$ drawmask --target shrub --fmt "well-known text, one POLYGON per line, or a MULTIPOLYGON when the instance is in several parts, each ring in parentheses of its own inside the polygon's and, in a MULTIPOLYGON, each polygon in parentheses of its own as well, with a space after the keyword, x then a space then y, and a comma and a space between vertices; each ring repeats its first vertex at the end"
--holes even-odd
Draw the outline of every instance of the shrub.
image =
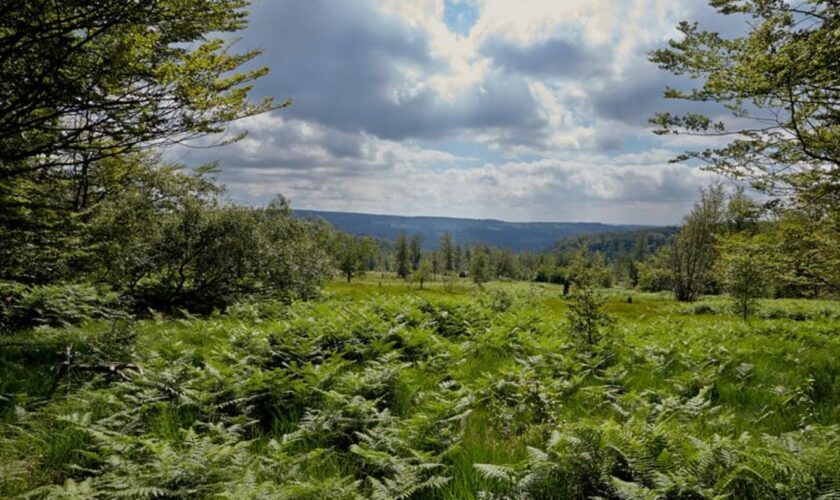
POLYGON ((134 300, 137 307, 168 311, 180 308, 205 314, 217 309, 222 310, 249 295, 279 299, 311 298, 317 295, 320 286, 331 273, 331 265, 324 251, 309 234, 307 223, 273 210, 254 210, 230 206, 206 206, 197 202, 191 202, 178 212, 165 219, 150 246, 149 258, 130 273, 127 292, 134 300))
POLYGON ((507 311, 514 304, 514 298, 512 294, 502 289, 491 289, 479 296, 479 303, 483 306, 495 312, 500 313, 507 311))
POLYGON ((16 282, 0 282, 0 328, 9 330, 42 325, 61 326, 80 323, 91 319, 119 317, 118 300, 117 294, 105 287, 88 284, 62 283, 46 285, 25 286, 16 282))

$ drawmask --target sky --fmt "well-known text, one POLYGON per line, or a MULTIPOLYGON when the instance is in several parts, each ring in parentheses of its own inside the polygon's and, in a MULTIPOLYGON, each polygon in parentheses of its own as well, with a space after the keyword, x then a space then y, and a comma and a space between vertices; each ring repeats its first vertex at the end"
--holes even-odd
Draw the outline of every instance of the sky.
POLYGON ((260 0, 252 4, 249 24, 235 48, 263 50, 256 63, 272 68, 269 74, 257 82, 253 95, 292 99, 292 106, 233 123, 230 133, 249 132, 245 139, 222 148, 177 150, 177 160, 191 165, 218 160, 221 180, 234 201, 257 205, 282 192, 298 208, 403 215, 430 215, 522 221, 588 221, 660 225, 677 223, 694 203, 698 188, 717 179, 694 166, 669 162, 678 152, 710 145, 696 138, 654 136, 647 121, 657 111, 683 112, 697 106, 661 98, 666 85, 684 88, 693 83, 660 70, 646 59, 649 51, 678 36, 676 26, 680 20, 699 21, 702 27, 734 34, 742 30, 745 22, 718 14, 699 0, 260 0))

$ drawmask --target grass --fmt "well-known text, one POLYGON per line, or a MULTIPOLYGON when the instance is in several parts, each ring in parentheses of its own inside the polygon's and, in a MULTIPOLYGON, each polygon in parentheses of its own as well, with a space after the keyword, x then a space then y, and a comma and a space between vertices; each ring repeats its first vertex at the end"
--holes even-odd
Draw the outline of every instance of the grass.
POLYGON ((132 322, 92 321, 77 327, 39 328, 0 338, 0 497, 31 495, 308 498, 370 496, 426 498, 478 498, 479 492, 532 498, 680 496, 711 496, 796 498, 838 493, 840 468, 837 427, 840 422, 840 304, 827 301, 779 300, 762 302, 758 316, 745 323, 728 312, 726 298, 710 297, 691 305, 676 304, 666 295, 609 289, 606 310, 617 318, 604 343, 594 347, 577 345, 565 332, 566 304, 557 285, 497 281, 480 287, 461 279, 448 291, 440 282, 427 283, 422 290, 387 274, 371 273, 359 281, 330 283, 320 300, 290 305, 247 303, 210 318, 154 319, 132 322), (126 381, 112 375, 77 372, 53 385, 55 367, 69 343, 78 351, 79 362, 134 360, 145 370, 126 381))

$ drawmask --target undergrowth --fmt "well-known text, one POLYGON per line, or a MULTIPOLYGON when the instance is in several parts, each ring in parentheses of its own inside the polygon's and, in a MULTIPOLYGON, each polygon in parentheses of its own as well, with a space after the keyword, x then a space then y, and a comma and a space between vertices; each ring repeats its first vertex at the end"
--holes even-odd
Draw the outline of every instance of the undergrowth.
POLYGON ((772 302, 763 316, 746 323, 728 315, 713 299, 699 315, 657 296, 609 292, 606 308, 617 320, 596 345, 581 344, 568 330, 565 304, 555 288, 487 287, 490 291, 446 293, 361 285, 337 288, 314 302, 242 304, 209 318, 99 319, 76 326, 44 326, 0 337, 0 496, 32 498, 488 498, 833 498, 840 495, 840 343, 833 303, 772 302), (72 371, 57 379, 56 368, 71 343, 78 363, 133 362, 141 368, 121 373, 72 371))

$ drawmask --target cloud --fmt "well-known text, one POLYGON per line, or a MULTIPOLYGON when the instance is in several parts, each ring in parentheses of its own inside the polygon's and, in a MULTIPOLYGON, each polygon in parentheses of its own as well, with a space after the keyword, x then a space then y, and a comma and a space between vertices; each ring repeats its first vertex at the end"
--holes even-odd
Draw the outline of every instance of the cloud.
MULTIPOLYGON (((666 102, 661 95, 666 85, 685 86, 691 83, 665 74, 647 61, 647 52, 678 34, 674 28, 680 19, 699 19, 704 26, 737 33, 744 20, 722 18, 697 0, 527 0, 356 0, 348 3, 325 0, 264 0, 253 5, 249 28, 242 34, 242 48, 263 48, 259 63, 271 66, 271 73, 257 83, 256 93, 293 99, 292 107, 236 123, 233 129, 250 131, 247 139, 223 149, 171 152, 171 156, 190 163, 218 160, 232 198, 253 203, 263 202, 279 191, 289 196, 298 207, 385 213, 450 215, 525 220, 602 220, 608 222, 676 223, 695 197, 697 187, 712 177, 691 167, 667 163, 686 143, 684 139, 653 136, 646 121, 655 111, 696 109, 684 104, 666 102)), ((704 146, 694 139, 690 146, 704 146)))
MULTIPOLYGON (((263 203, 279 192, 289 196, 295 207, 400 214, 453 215, 518 220, 600 221, 618 223, 673 224, 694 200, 698 187, 712 181, 714 177, 695 168, 667 163, 671 152, 660 150, 611 156, 581 152, 555 158, 485 162, 476 157, 456 155, 445 151, 365 135, 353 138, 361 145, 349 154, 321 147, 322 143, 340 141, 347 133, 305 122, 274 117, 255 117, 241 124, 251 130, 250 138, 226 148, 220 180, 242 201, 254 204, 263 203)), ((206 150, 191 152, 191 161, 200 162, 206 150)))
POLYGON ((409 24, 366 1, 346 2, 280 0, 257 4, 251 18, 251 25, 246 34, 249 44, 263 47, 265 54, 261 61, 274 70, 258 84, 260 93, 292 98, 294 105, 286 112, 293 117, 316 122, 350 132, 364 132, 390 139, 419 138, 440 138, 466 130, 498 127, 517 128, 538 126, 538 115, 526 81, 494 71, 483 81, 445 97, 433 87, 430 76, 449 73, 448 60, 432 55, 432 41, 424 29, 409 24))
POLYGON ((526 47, 494 38, 486 41, 482 47, 482 53, 492 58, 497 65, 512 72, 534 77, 547 77, 585 79, 609 73, 609 55, 595 48, 586 47, 579 41, 571 41, 558 38, 552 38, 526 47))

